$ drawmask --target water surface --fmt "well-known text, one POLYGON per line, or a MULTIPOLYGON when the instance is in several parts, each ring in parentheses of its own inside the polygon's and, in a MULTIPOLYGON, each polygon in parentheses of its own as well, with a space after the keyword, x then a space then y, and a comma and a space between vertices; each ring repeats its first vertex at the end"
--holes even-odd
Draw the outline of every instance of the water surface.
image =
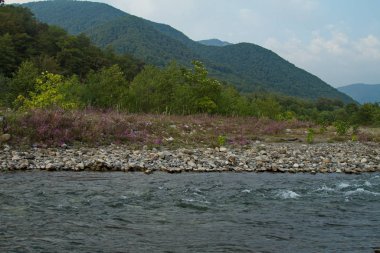
POLYGON ((115 173, 31 172, 0 174, 0 252, 222 252, 373 252, 373 247, 380 247, 380 174, 347 175, 269 174, 186 174, 172 175, 157 173, 152 175, 115 173))

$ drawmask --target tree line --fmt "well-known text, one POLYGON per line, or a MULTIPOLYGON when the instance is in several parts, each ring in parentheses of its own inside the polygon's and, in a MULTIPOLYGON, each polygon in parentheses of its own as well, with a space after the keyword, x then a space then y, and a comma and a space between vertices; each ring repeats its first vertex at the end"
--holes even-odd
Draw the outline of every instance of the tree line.
POLYGON ((261 92, 241 94, 233 86, 210 77, 208 71, 202 62, 194 61, 191 67, 185 67, 173 62, 164 67, 150 66, 128 55, 118 55, 109 50, 102 50, 93 45, 85 35, 70 36, 62 29, 37 22, 28 9, 14 6, 0 6, 0 13, 0 103, 0 107, 6 107, 18 110, 29 110, 39 108, 48 108, 79 109, 89 107, 103 109, 121 110, 133 113, 158 113, 187 115, 203 113, 233 116, 248 116, 265 117, 278 120, 288 120, 297 119, 311 121, 326 125, 336 122, 346 122, 353 125, 380 125, 380 104, 345 104, 341 101, 321 98, 317 100, 305 100, 278 94, 261 92))

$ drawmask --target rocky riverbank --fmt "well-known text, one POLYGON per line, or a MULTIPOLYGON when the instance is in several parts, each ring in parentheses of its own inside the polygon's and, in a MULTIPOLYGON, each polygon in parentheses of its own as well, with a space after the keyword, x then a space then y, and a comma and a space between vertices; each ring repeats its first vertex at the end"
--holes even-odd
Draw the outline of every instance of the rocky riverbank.
POLYGON ((233 148, 199 148, 191 149, 163 150, 153 149, 131 150, 126 146, 111 145, 98 148, 90 148, 86 147, 74 148, 67 147, 42 149, 34 148, 24 151, 16 150, 6 145, 0 149, 0 171, 40 170, 53 171, 114 171, 133 172, 137 171, 149 174, 158 171, 171 173, 192 172, 248 172, 311 173, 350 173, 380 172, 380 145, 376 143, 347 142, 343 143, 325 143, 309 145, 294 143, 262 143, 258 142, 248 147, 239 149, 233 148))

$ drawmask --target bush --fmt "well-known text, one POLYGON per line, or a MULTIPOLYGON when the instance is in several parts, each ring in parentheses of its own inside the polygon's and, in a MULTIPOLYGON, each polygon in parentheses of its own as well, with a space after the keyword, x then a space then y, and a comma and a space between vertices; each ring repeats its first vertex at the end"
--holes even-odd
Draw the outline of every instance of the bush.
POLYGON ((336 121, 334 124, 334 125, 336 129, 337 134, 340 136, 346 135, 348 131, 350 128, 350 124, 348 122, 342 121, 336 121))
POLYGON ((222 135, 219 135, 218 138, 218 144, 220 147, 223 146, 227 143, 227 139, 226 136, 222 135))
POLYGON ((315 131, 313 130, 315 129, 309 128, 307 132, 307 137, 306 139, 307 143, 312 144, 314 141, 314 137, 315 131))

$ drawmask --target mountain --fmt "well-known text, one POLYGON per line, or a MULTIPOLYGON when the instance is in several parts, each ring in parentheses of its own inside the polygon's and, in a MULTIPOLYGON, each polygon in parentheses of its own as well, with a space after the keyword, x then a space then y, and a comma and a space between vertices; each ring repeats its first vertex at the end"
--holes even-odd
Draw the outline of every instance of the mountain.
POLYGON ((207 46, 192 40, 184 34, 168 25, 152 22, 123 12, 106 4, 81 1, 59 0, 61 1, 48 1, 28 3, 24 5, 32 10, 36 17, 43 22, 59 26, 74 34, 85 33, 95 44, 104 48, 111 47, 118 53, 128 53, 151 64, 162 66, 173 60, 188 66, 194 60, 199 60, 205 63, 212 76, 232 84, 242 92, 263 91, 282 93, 287 95, 310 99, 316 99, 320 97, 339 99, 347 103, 354 102, 350 97, 333 88, 317 77, 291 64, 273 52, 254 44, 244 43, 220 47, 212 46, 207 46))
POLYGON ((376 102, 380 103, 380 84, 375 85, 369 84, 364 84, 358 83, 360 84, 353 84, 341 87, 338 88, 338 90, 350 96, 357 101, 362 104, 367 103, 376 103, 376 102))
POLYGON ((221 47, 225 46, 232 45, 232 43, 227 42, 219 40, 220 39, 210 39, 208 40, 203 40, 197 41, 201 44, 208 46, 216 46, 221 47))

